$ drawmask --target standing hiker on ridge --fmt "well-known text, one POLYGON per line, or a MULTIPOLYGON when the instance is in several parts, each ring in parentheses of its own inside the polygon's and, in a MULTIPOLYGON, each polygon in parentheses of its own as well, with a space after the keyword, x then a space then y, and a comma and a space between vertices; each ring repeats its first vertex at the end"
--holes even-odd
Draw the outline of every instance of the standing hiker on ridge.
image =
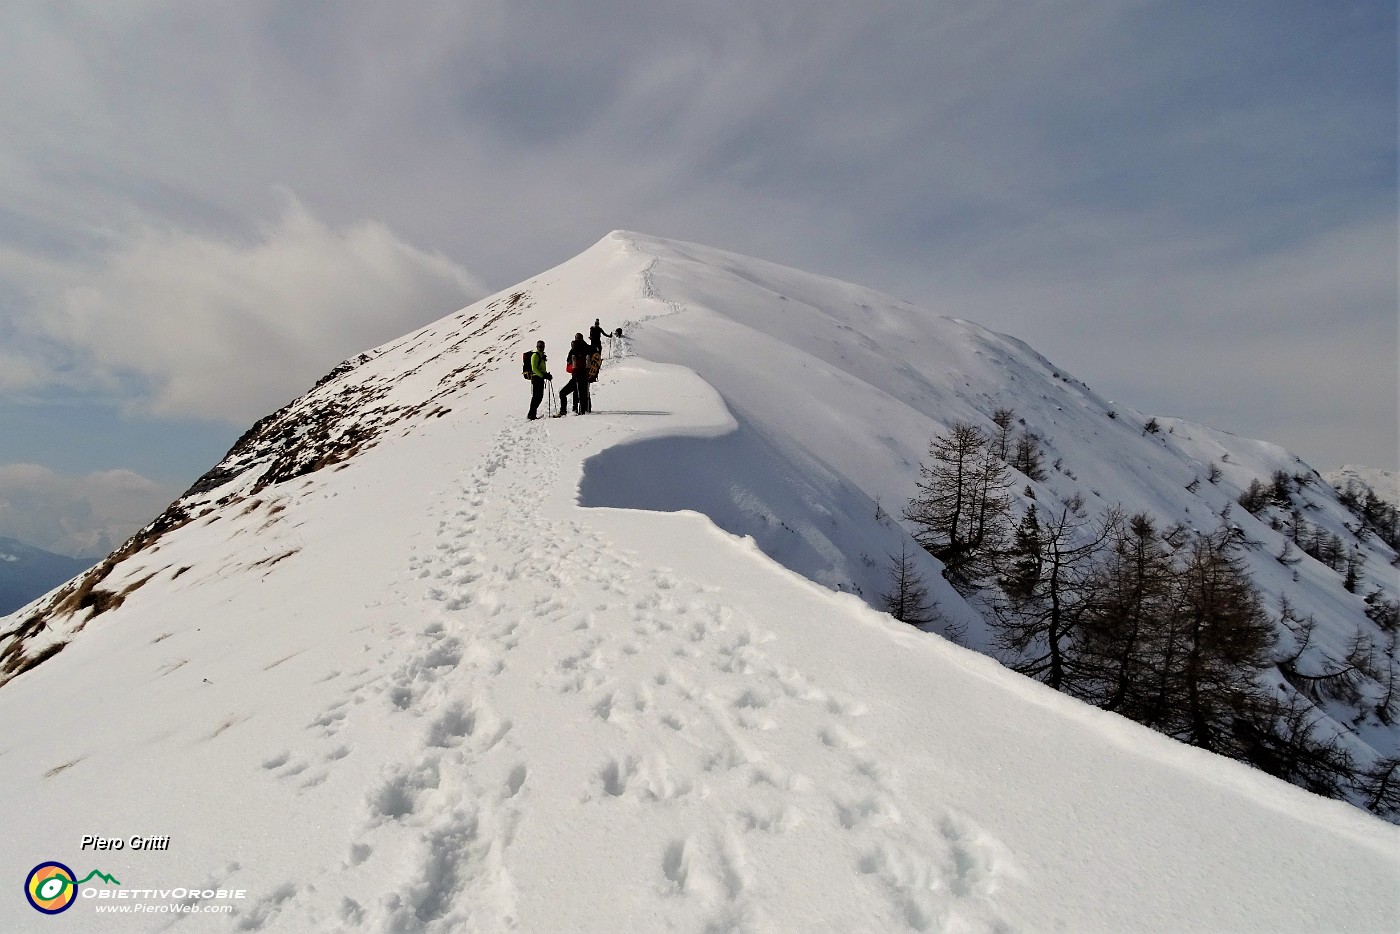
POLYGON ((591 411, 589 392, 588 360, 591 354, 591 347, 584 341, 582 333, 576 333, 567 358, 567 363, 573 378, 560 392, 560 409, 556 417, 565 416, 565 396, 573 394, 572 406, 575 414, 586 414, 591 411))
POLYGON ((608 333, 605 329, 601 327, 599 319, 595 318, 595 321, 589 331, 590 342, 593 352, 601 356, 602 346, 602 337, 608 333))
POLYGON ((602 360, 602 339, 606 332, 600 325, 599 319, 595 318, 595 321, 589 332, 590 336, 591 353, 589 357, 588 368, 588 382, 591 383, 596 381, 602 360))
POLYGON ((548 380, 552 381, 552 376, 547 369, 547 357, 545 353, 545 344, 543 340, 538 340, 536 347, 536 351, 529 356, 529 375, 532 386, 532 392, 531 403, 527 419, 532 420, 538 418, 537 410, 544 394, 544 383, 548 380))

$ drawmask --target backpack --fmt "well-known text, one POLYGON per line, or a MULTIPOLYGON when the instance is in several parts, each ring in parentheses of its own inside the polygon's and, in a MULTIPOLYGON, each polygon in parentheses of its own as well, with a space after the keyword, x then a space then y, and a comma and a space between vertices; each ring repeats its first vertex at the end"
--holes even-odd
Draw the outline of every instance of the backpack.
POLYGON ((531 357, 535 351, 530 350, 523 353, 523 375, 526 380, 531 379, 533 375, 531 364, 531 357))

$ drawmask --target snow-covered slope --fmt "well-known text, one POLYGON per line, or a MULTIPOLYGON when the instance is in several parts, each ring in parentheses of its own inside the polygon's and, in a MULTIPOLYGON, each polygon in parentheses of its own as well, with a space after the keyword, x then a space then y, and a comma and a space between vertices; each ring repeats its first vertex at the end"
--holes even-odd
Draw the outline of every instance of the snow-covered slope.
POLYGON ((1370 488, 1377 496, 1390 505, 1400 507, 1400 475, 1378 468, 1355 465, 1344 465, 1336 470, 1325 472, 1324 477, 1334 488, 1345 490, 1349 484, 1363 485, 1370 488))
MULTIPOLYGON (((1145 434, 1146 418, 1100 399, 1016 341, 842 283, 699 247, 615 233, 565 265, 340 367, 304 398, 260 423, 174 507, 85 578, 0 622, 0 799, 7 804, 0 874, 19 885, 34 866, 53 859, 90 878, 61 922, 76 930, 783 931, 998 930, 1388 930, 1397 926, 1400 831, 1347 805, 1325 800, 1053 693, 971 651, 893 622, 868 607, 905 532, 877 510, 899 512, 931 435, 960 418, 985 422, 995 407, 1014 407, 1062 465, 1034 490, 1042 500, 1074 493, 1209 523, 1254 477, 1305 469, 1283 450, 1167 419, 1145 434), (527 423, 519 353, 543 336, 561 383, 565 339, 597 318, 630 334, 604 368, 592 416, 527 423), (82 836, 171 838, 160 851, 83 849, 82 836)), ((1258 560, 1265 584, 1330 617, 1329 633, 1369 621, 1322 572, 1300 564, 1271 579, 1266 555, 1258 560)), ((51 930, 54 924, 16 897, 0 901, 0 930, 51 930)), ((937 591, 944 613, 979 638, 978 617, 951 589, 937 591)), ((1318 492, 1316 521, 1342 523, 1345 511, 1318 492)), ((1275 532, 1236 510, 1261 543, 1275 532)))

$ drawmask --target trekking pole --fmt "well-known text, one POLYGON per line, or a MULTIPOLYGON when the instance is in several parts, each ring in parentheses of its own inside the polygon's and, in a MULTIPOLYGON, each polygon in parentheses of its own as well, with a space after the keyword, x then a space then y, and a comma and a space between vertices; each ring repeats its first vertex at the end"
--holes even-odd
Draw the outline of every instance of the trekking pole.
POLYGON ((551 401, 550 408, 553 408, 552 402, 554 398, 552 378, 546 381, 547 387, 546 391, 551 401))

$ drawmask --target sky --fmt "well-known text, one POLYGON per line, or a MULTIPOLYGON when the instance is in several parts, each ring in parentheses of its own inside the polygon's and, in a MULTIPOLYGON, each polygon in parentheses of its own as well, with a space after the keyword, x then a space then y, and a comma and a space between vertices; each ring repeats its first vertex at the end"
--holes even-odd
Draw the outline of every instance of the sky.
POLYGON ((1322 471, 1345 463, 1397 469, 1396 11, 1393 2, 931 2, 927 0, 592 3, 266 0, 194 5, 165 0, 19 1, 0 10, 0 532, 69 554, 90 551, 151 516, 215 462, 253 421, 292 399, 338 362, 570 258, 616 227, 713 245, 859 283, 1018 337, 1117 403, 1284 444, 1322 471))

